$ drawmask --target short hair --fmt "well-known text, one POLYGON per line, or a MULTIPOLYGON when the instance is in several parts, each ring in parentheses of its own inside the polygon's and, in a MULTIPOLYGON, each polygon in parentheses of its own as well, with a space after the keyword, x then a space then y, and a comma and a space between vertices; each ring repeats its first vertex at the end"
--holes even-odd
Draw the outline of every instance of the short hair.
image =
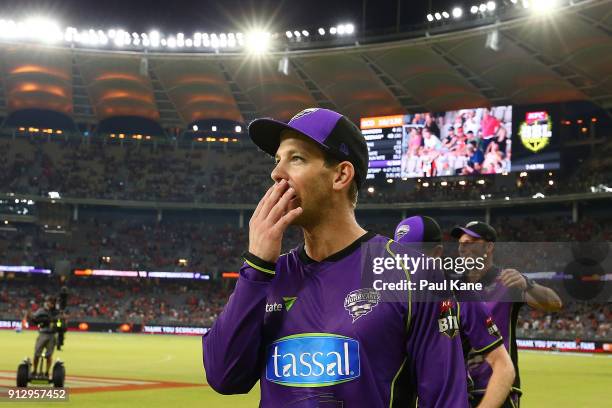
MULTIPOLYGON (((357 174, 355 173, 354 177, 348 190, 348 197, 353 208, 356 208, 358 197, 358 185, 356 180, 357 174)), ((341 161, 324 150, 324 163, 325 167, 330 168, 335 166, 341 163, 341 161)))

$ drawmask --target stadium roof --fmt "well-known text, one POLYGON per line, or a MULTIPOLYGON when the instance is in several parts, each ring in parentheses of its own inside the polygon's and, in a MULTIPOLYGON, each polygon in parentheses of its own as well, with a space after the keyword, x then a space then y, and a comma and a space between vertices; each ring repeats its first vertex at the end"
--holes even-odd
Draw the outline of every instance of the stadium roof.
POLYGON ((321 50, 292 51, 255 57, 243 55, 215 54, 142 53, 107 51, 92 51, 29 45, 0 44, 0 117, 24 108, 41 108, 65 113, 79 122, 97 123, 105 118, 130 115, 153 119, 165 127, 184 127, 200 119, 223 119, 244 122, 260 115, 286 119, 304 107, 320 106, 336 109, 356 120, 360 117, 407 112, 433 111, 501 104, 531 104, 577 100, 590 101, 612 112, 612 15, 609 1, 587 1, 558 11, 549 17, 526 17, 494 25, 423 38, 386 43, 321 50), (287 76, 282 71, 283 62, 288 67, 287 76))

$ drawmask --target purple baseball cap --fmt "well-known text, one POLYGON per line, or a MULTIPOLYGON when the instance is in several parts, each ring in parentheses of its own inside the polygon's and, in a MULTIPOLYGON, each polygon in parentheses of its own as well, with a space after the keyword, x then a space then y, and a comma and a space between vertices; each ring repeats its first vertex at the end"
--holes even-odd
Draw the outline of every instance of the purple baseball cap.
POLYGON ((433 218, 425 216, 413 216, 403 220, 397 225, 394 236, 395 241, 406 244, 413 243, 420 243, 424 242, 433 243, 440 243, 442 240, 442 236, 441 229, 438 224, 433 218))
POLYGON ((359 128, 346 117, 334 111, 321 108, 309 108, 298 113, 287 123, 268 118, 257 119, 249 124, 249 136, 259 148, 274 157, 280 144, 281 133, 286 130, 292 130, 309 138, 325 151, 340 161, 350 161, 354 167, 358 187, 362 186, 366 179, 369 160, 368 150, 365 139, 359 128))
POLYGON ((451 232, 451 236, 458 239, 464 234, 466 234, 474 238, 484 239, 486 241, 491 242, 495 242, 497 237, 496 231, 493 227, 486 223, 479 221, 472 221, 463 226, 455 226, 451 232))

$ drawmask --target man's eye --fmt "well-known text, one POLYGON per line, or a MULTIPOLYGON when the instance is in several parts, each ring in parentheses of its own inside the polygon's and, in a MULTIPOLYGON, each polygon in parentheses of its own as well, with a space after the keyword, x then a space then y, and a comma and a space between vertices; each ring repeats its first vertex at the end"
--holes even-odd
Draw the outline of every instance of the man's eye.
POLYGON ((294 160, 303 160, 303 158, 299 156, 293 156, 292 159, 292 160, 296 161, 294 160))

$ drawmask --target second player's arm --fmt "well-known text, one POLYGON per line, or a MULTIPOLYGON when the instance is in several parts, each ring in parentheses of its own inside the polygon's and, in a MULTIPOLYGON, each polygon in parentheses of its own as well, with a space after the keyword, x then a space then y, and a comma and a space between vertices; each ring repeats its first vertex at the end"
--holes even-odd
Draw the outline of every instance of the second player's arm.
POLYGON ((541 311, 552 312, 559 311, 562 307, 562 301, 555 291, 540 284, 534 282, 532 287, 528 289, 527 278, 515 269, 505 269, 502 273, 500 277, 503 284, 508 287, 516 287, 522 290, 524 294, 524 301, 530 306, 541 311))
POLYGON ((485 359, 492 369, 492 373, 483 398, 477 408, 497 408, 501 407, 510 391, 515 377, 515 372, 513 364, 507 351, 502 345, 489 352, 485 357, 485 359))

